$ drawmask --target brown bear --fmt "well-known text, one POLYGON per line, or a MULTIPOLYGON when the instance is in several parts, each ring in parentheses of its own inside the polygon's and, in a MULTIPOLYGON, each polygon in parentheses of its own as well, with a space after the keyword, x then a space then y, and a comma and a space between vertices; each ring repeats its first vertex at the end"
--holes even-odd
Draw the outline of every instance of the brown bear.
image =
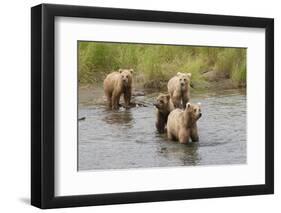
POLYGON ((120 103, 119 105, 120 97, 123 93, 125 105, 126 108, 129 107, 131 98, 132 90, 132 77, 133 69, 119 69, 118 72, 113 72, 107 75, 103 83, 105 95, 106 96, 109 108, 115 109, 119 109, 120 103))
POLYGON ((189 102, 190 98, 190 92, 189 94, 190 88, 190 83, 191 73, 184 73, 178 72, 176 76, 172 77, 169 81, 167 86, 168 88, 168 92, 175 107, 176 108, 183 108, 185 107, 187 102, 189 102))
POLYGON ((174 109, 174 107, 170 99, 170 95, 166 94, 159 94, 159 95, 156 100, 156 104, 155 102, 154 105, 157 109, 156 116, 157 116, 156 121, 156 128, 160 134, 165 132, 165 128, 166 126, 169 113, 174 109))
POLYGON ((196 121, 202 116, 201 109, 201 105, 200 103, 196 104, 192 104, 188 103, 187 102, 185 110, 180 109, 176 109, 171 112, 168 117, 167 126, 167 130, 168 138, 177 140, 181 143, 188 143, 190 138, 193 142, 197 142, 199 139, 196 121))

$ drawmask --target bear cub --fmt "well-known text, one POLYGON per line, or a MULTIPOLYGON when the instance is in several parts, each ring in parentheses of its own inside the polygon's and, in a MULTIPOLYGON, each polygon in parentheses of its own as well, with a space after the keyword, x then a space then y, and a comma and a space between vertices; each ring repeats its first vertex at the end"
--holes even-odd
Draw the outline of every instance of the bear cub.
POLYGON ((175 108, 185 108, 187 102, 189 102, 190 98, 190 89, 191 73, 184 73, 178 72, 176 76, 172 77, 168 82, 167 88, 168 86, 168 92, 170 95, 172 101, 175 108))
POLYGON ((123 94, 126 109, 127 108, 128 108, 130 104, 132 92, 132 77, 133 69, 119 69, 118 72, 113 72, 107 75, 103 83, 104 90, 105 96, 106 96, 109 108, 116 109, 118 109, 120 105, 120 96, 123 94))
POLYGON ((155 108, 156 106, 157 111, 156 118, 156 122, 155 124, 157 129, 159 133, 164 133, 167 122, 168 116, 173 109, 174 109, 174 107, 170 99, 170 95, 166 94, 159 94, 159 95, 156 100, 156 103, 154 103, 155 108))
POLYGON ((185 110, 177 109, 174 110, 169 114, 167 124, 167 130, 168 138, 172 140, 173 139, 185 144, 188 143, 190 138, 193 142, 197 142, 199 139, 197 125, 197 120, 202 116, 201 109, 201 105, 200 103, 196 104, 187 103, 186 106, 185 110))

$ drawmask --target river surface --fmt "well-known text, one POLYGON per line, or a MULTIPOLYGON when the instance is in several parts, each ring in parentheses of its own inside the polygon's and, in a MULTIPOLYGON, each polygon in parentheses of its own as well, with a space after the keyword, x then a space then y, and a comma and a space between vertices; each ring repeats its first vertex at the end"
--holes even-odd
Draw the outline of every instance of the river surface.
POLYGON ((146 92, 145 96, 134 97, 136 102, 146 103, 147 107, 137 107, 126 110, 123 108, 117 111, 108 110, 104 103, 102 89, 79 89, 79 117, 86 117, 86 120, 79 121, 78 136, 78 170, 95 170, 118 169, 140 168, 163 167, 215 165, 245 164, 247 159, 246 142, 246 96, 245 91, 237 90, 233 90, 214 92, 208 92, 196 94, 191 93, 191 99, 193 103, 201 102, 202 106, 202 117, 198 120, 199 138, 199 142, 186 145, 173 141, 168 140, 166 134, 158 134, 155 128, 155 120, 156 116, 155 109, 152 104, 159 92, 146 92))

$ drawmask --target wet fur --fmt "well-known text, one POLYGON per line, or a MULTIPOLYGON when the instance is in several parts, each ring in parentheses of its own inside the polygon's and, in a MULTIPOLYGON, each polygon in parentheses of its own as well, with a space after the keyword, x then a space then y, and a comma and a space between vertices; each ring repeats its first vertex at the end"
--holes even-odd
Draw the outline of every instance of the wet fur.
POLYGON ((189 101, 190 99, 190 91, 189 93, 190 87, 190 83, 191 73, 182 73, 178 72, 177 75, 170 79, 167 86, 168 88, 168 92, 171 98, 171 100, 175 108, 184 108, 189 101))
POLYGON ((118 109, 120 105, 120 98, 122 94, 124 98, 125 107, 128 108, 130 105, 131 98, 132 92, 132 74, 133 70, 132 69, 126 70, 128 69, 119 69, 119 71, 108 74, 103 83, 105 96, 106 96, 108 104, 109 109, 118 109))
POLYGON ((159 133, 163 133, 165 132, 165 128, 167 123, 168 117, 170 113, 174 108, 174 107, 170 99, 170 96, 166 94, 160 94, 157 98, 156 103, 153 105, 155 106, 157 110, 156 115, 156 121, 155 125, 157 130, 159 133))
POLYGON ((189 143, 190 138, 193 142, 195 142, 199 141, 198 130, 196 121, 201 117, 201 109, 200 105, 192 104, 188 103, 186 106, 185 110, 180 109, 176 109, 171 112, 168 117, 167 126, 167 130, 168 138, 172 140, 177 140, 181 143, 189 143))

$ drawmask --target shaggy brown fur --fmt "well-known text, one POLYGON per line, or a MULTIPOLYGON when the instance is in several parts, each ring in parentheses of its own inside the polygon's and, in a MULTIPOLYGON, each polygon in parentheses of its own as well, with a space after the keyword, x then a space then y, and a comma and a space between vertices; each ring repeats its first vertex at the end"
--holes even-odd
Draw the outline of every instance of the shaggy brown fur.
POLYGON ((177 109, 174 110, 169 114, 167 124, 167 130, 168 138, 177 140, 181 143, 188 143, 190 138, 194 142, 198 141, 199 139, 197 126, 196 122, 201 116, 201 104, 193 104, 187 103, 186 106, 185 110, 177 109))
POLYGON ((170 100, 170 96, 166 94, 161 94, 157 97, 156 102, 154 105, 157 109, 157 113, 156 124, 156 128, 160 134, 165 132, 165 128, 166 126, 169 113, 174 109, 172 102, 170 100))
POLYGON ((186 104, 190 99, 190 91, 189 93, 190 87, 190 83, 191 73, 182 73, 178 72, 177 75, 170 79, 167 86, 168 87, 168 91, 174 106, 176 107, 174 108, 185 108, 186 104))
POLYGON ((129 107, 131 98, 132 90, 132 77, 133 69, 119 69, 119 71, 108 74, 103 83, 105 95, 106 96, 109 108, 116 109, 120 108, 119 107, 120 96, 123 94, 125 105, 125 107, 129 107))

